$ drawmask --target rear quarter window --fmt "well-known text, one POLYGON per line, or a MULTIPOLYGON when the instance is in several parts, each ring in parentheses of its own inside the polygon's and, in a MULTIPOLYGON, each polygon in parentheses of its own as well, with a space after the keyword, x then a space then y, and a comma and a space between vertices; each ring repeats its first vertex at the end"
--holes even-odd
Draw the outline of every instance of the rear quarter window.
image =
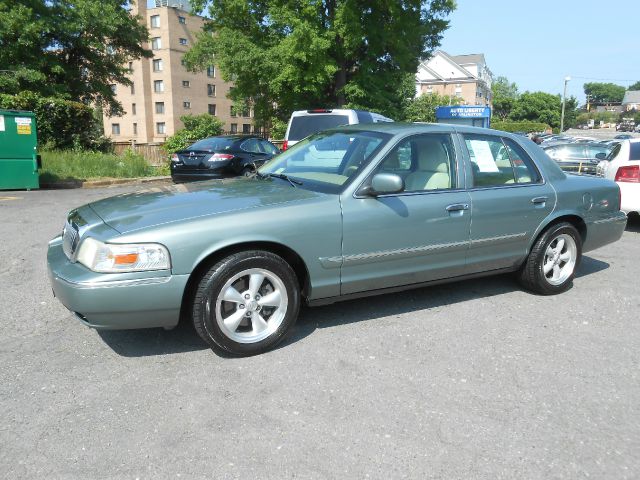
POLYGON ((634 161, 640 160, 640 142, 632 142, 634 143, 630 143, 630 160, 636 160, 634 161))

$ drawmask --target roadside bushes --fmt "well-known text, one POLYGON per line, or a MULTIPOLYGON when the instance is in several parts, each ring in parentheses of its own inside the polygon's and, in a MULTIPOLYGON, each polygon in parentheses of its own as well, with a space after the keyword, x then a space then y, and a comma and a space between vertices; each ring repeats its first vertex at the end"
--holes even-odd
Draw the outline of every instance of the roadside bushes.
POLYGON ((0 108, 33 111, 36 116, 38 139, 41 150, 64 149, 101 151, 110 150, 111 144, 108 139, 103 137, 100 123, 93 109, 85 104, 55 97, 44 97, 32 92, 24 91, 14 95, 0 94, 0 108))
POLYGON ((548 124, 539 122, 525 121, 491 121, 491 128, 508 132, 524 132, 528 133, 535 132, 542 132, 547 130, 551 128, 548 124))

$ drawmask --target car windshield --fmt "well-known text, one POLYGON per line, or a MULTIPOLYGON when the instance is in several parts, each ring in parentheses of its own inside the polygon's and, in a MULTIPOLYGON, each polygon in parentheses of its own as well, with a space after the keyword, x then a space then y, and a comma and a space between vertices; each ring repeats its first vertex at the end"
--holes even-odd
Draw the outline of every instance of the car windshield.
POLYGON ((349 124, 349 117, 346 115, 330 114, 308 114, 310 115, 293 116, 287 139, 291 141, 297 141, 317 132, 343 125, 349 124))
POLYGON ((286 176, 297 181, 302 188, 330 193, 339 193, 373 157, 392 135, 368 131, 327 131, 309 137, 279 155, 259 169, 259 175, 272 175, 286 176))
POLYGON ((215 151, 220 150, 229 150, 236 139, 224 138, 208 138, 198 141, 190 146, 185 150, 215 151))

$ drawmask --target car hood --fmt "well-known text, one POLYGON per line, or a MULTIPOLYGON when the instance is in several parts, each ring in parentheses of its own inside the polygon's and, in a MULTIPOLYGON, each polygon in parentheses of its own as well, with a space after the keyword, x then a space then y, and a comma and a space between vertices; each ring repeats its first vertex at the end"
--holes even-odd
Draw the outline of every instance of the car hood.
POLYGON ((89 204, 90 208, 111 227, 121 233, 125 233, 153 226, 200 217, 293 202, 298 202, 327 195, 293 187, 289 183, 275 179, 254 179, 240 178, 227 180, 214 180, 151 188, 138 192, 118 195, 89 204))

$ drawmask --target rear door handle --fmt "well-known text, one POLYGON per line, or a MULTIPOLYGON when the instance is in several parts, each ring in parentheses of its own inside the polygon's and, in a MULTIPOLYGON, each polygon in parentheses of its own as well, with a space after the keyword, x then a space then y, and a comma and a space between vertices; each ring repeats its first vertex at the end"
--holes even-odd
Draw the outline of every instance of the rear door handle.
POLYGON ((469 208, 469 204, 465 204, 461 203, 459 204, 455 204, 449 205, 446 207, 446 211, 450 212, 457 211, 468 210, 469 208))
POLYGON ((531 202, 534 204, 538 204, 545 203, 548 199, 548 197, 544 196, 540 196, 542 197, 536 197, 532 199, 531 198, 531 202))

